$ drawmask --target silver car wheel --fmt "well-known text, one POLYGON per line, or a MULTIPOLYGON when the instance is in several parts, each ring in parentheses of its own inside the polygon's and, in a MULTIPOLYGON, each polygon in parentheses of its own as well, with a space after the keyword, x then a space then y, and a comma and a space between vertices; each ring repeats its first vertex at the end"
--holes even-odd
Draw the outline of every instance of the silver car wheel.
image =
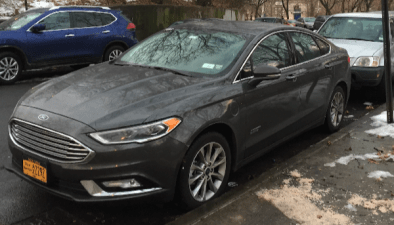
POLYGON ((332 99, 331 104, 330 110, 331 122, 334 127, 340 126, 339 125, 342 119, 344 110, 344 99, 343 95, 339 92, 337 92, 332 99))
POLYGON ((110 51, 109 58, 110 61, 116 59, 118 57, 119 57, 120 54, 122 54, 122 51, 118 49, 113 50, 111 53, 110 51))
POLYGON ((10 57, 5 57, 0 60, 0 78, 7 81, 14 79, 18 74, 19 71, 19 67, 18 63, 14 58, 10 57))
POLYGON ((190 192, 194 199, 201 202, 206 201, 210 199, 214 196, 221 186, 226 172, 226 155, 224 150, 222 146, 218 143, 214 142, 210 142, 202 147, 197 153, 190 168, 189 175, 189 188, 190 192))

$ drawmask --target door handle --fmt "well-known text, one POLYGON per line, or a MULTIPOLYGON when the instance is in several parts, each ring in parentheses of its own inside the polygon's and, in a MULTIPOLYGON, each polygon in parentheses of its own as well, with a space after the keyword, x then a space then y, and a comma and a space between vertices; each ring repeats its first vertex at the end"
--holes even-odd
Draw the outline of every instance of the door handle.
POLYGON ((101 32, 105 34, 106 33, 110 33, 110 30, 106 30, 101 32))
POLYGON ((287 76, 286 79, 287 80, 291 81, 296 82, 297 78, 297 76, 295 74, 291 74, 287 76))
POLYGON ((74 37, 76 35, 72 34, 67 34, 69 35, 65 35, 65 37, 74 37))
POLYGON ((323 66, 327 69, 331 70, 332 69, 332 65, 330 64, 326 64, 323 66))

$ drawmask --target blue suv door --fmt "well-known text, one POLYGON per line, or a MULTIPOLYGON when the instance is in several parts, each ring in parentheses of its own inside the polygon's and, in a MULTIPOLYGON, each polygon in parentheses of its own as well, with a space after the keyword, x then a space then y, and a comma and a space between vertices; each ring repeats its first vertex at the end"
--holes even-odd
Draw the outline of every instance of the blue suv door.
POLYGON ((78 46, 76 45, 75 34, 76 36, 75 29, 71 28, 70 16, 69 12, 63 11, 51 14, 38 22, 40 24, 46 24, 46 29, 41 32, 35 32, 27 31, 27 38, 31 44, 27 47, 30 49, 26 53, 31 62, 41 64, 41 63, 50 64, 55 64, 68 62, 71 63, 75 62, 75 58, 73 56, 76 51, 78 46))
POLYGON ((80 12, 71 12, 72 17, 74 22, 74 27, 77 27, 76 38, 78 43, 80 47, 78 50, 82 57, 85 57, 100 60, 102 56, 105 47, 109 43, 114 39, 114 32, 111 25, 116 19, 112 14, 108 13, 93 11, 82 11, 80 12))

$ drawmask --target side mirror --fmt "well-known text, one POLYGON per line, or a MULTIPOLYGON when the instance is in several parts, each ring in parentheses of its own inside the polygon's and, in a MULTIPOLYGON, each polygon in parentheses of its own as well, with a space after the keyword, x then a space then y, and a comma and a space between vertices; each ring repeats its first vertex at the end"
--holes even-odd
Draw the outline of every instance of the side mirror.
POLYGON ((46 25, 44 24, 38 24, 34 25, 31 29, 31 31, 37 33, 35 32, 40 32, 46 29, 46 25))
POLYGON ((272 80, 279 79, 281 75, 281 71, 276 67, 267 65, 262 65, 256 67, 253 72, 254 77, 248 82, 251 86, 257 86, 261 81, 266 80, 272 80))

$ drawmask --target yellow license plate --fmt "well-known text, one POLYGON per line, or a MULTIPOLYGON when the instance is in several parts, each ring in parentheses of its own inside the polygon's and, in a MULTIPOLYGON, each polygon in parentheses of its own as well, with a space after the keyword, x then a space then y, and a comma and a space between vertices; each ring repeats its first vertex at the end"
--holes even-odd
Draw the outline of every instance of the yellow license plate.
POLYGON ((41 181, 45 183, 47 183, 47 171, 45 167, 41 166, 42 165, 38 162, 30 159, 26 160, 23 160, 23 173, 29 176, 41 181))

